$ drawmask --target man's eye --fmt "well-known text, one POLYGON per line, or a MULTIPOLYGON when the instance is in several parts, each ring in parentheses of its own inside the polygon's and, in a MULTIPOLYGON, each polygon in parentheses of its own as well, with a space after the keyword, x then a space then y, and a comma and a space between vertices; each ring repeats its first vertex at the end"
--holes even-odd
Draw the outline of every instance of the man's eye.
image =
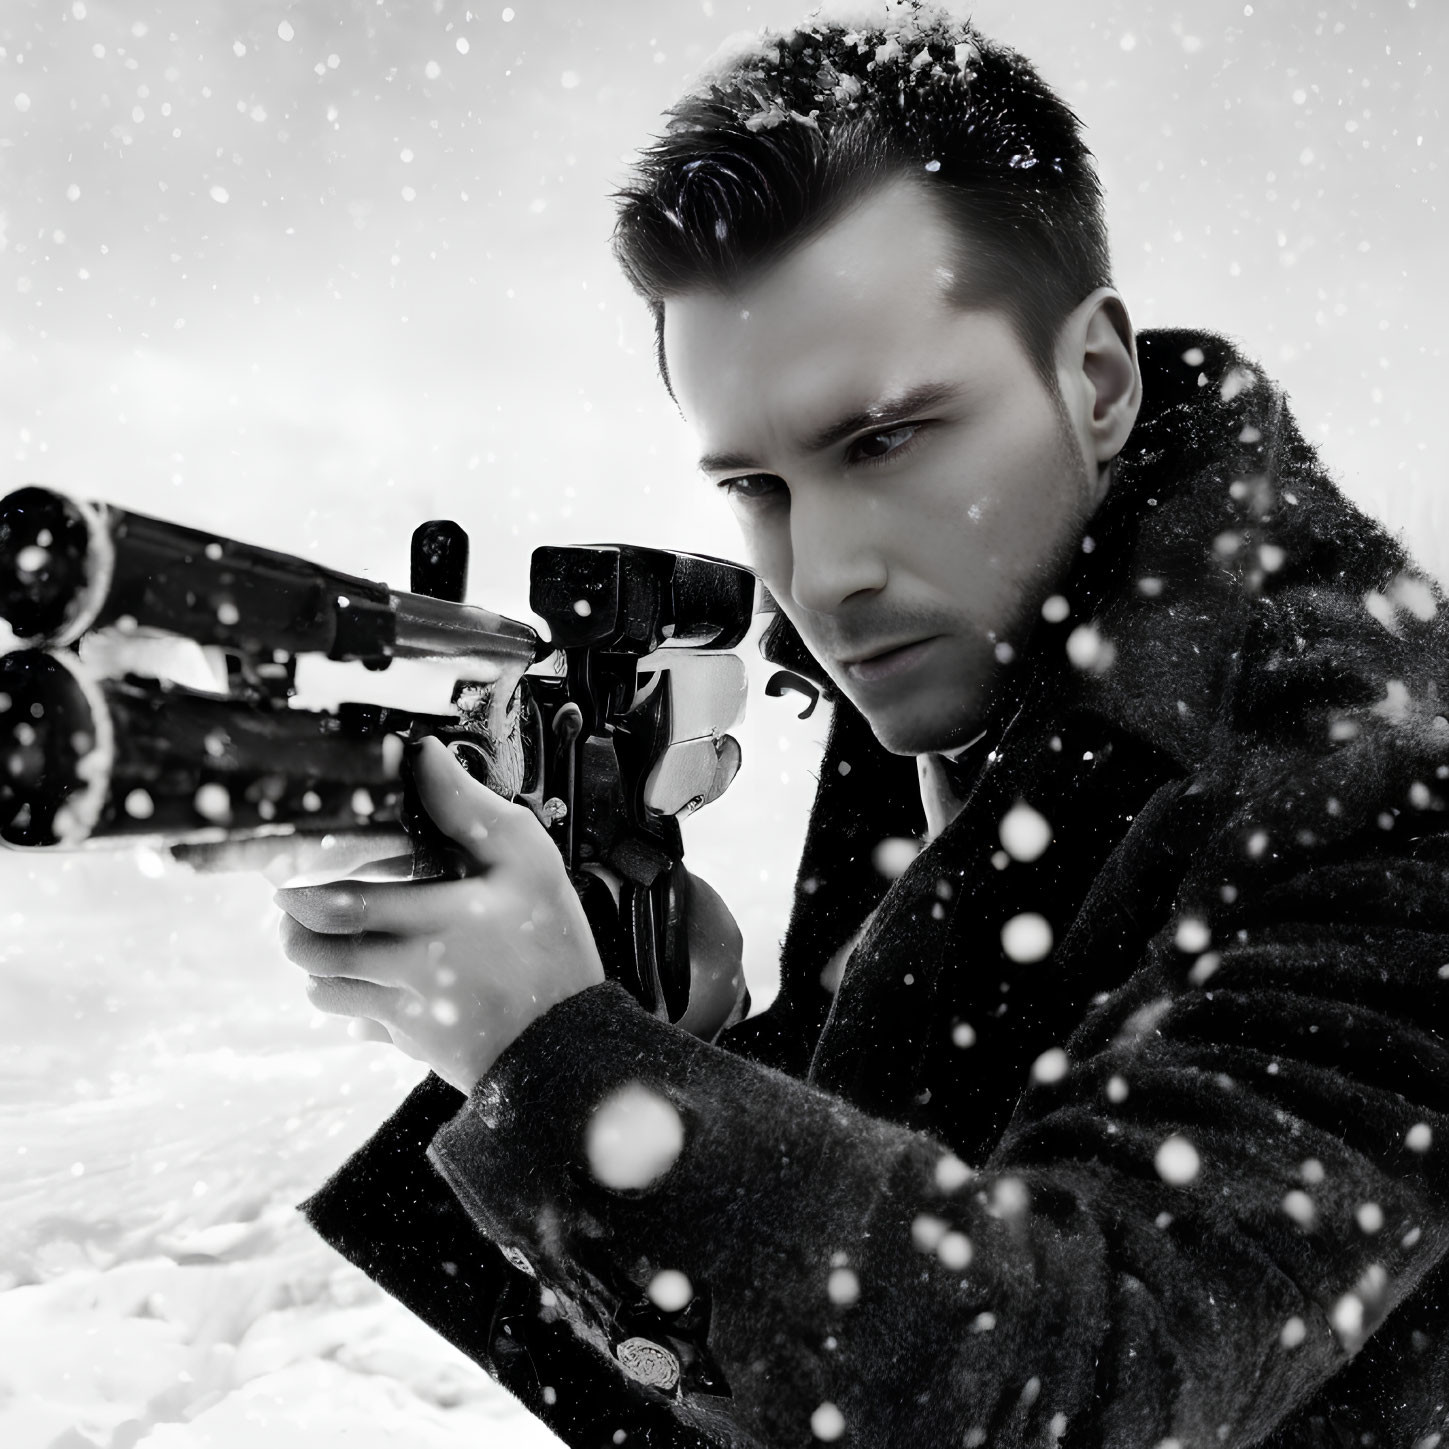
POLYGON ((847 449, 847 461, 865 460, 870 461, 882 459, 898 452, 912 441, 920 425, 913 423, 862 436, 854 440, 847 449))
POLYGON ((718 485, 731 499, 753 500, 769 497, 781 489, 781 480, 771 475, 757 474, 721 480, 718 485))

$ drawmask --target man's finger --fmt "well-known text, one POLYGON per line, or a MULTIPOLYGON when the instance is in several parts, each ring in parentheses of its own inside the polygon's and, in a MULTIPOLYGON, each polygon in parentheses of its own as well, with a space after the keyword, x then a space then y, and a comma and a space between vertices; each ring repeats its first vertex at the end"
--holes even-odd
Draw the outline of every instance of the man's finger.
POLYGON ((493 864, 507 857, 520 832, 537 823, 526 807, 513 804, 468 774, 436 737, 429 736, 411 754, 411 766, 420 801, 437 828, 468 851, 481 864, 493 864))
POLYGON ((311 931, 326 934, 348 935, 360 932, 368 925, 366 900, 359 885, 343 881, 318 885, 278 889, 272 899, 287 915, 311 931))
POLYGON ((386 988, 414 984, 421 942, 384 935, 330 935, 312 931, 290 916, 283 916, 280 933, 282 949, 287 958, 314 976, 349 978, 386 988))
POLYGON ((488 915, 493 888, 486 877, 479 876, 458 881, 447 879, 395 882, 348 883, 348 888, 359 896, 367 931, 399 937, 432 937, 447 929, 456 929, 460 921, 482 920, 488 915))
POLYGON ((490 888, 486 877, 470 877, 461 881, 446 879, 371 881, 350 880, 275 892, 274 901, 298 926, 322 935, 349 937, 365 932, 407 937, 432 935, 460 915, 481 918, 487 915, 490 888))
POLYGON ((307 994, 314 1007, 330 1014, 365 1017, 384 1022, 399 1019, 404 998, 402 992, 370 982, 344 977, 310 975, 307 984, 307 994))

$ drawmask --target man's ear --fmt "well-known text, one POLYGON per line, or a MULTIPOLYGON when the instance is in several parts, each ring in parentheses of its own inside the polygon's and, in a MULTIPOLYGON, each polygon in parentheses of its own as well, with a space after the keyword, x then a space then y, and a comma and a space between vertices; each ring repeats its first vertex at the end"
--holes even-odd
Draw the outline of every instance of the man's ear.
POLYGON ((1120 453, 1136 420, 1141 406, 1142 384, 1132 325, 1122 298, 1113 288, 1101 287, 1090 294, 1072 311, 1060 331, 1057 353, 1058 371, 1066 400, 1089 459, 1094 459, 1105 487, 1106 465, 1120 453))

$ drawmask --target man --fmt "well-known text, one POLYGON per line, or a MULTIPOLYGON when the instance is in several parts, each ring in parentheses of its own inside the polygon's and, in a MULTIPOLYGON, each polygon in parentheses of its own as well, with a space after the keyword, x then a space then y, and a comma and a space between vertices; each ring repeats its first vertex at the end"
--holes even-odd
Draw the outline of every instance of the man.
POLYGON ((1110 280, 1095 179, 1072 116, 1022 61, 924 7, 897 6, 881 28, 808 27, 741 55, 679 108, 623 199, 618 250, 658 321, 661 368, 743 526, 747 553, 780 606, 772 657, 818 679, 836 703, 774 1006, 707 1043, 648 1017, 602 975, 571 891, 531 815, 491 797, 430 746, 414 766, 427 807, 484 872, 462 883, 331 887, 288 897, 288 945, 322 1006, 372 1018, 438 1072, 306 1208, 317 1229, 514 1390, 571 1444, 782 1444, 1435 1445, 1449 1423, 1448 908, 1449 648, 1440 593, 1326 479, 1274 386, 1219 337, 1134 331, 1110 280), (899 837, 931 841, 893 883, 876 867, 899 837))

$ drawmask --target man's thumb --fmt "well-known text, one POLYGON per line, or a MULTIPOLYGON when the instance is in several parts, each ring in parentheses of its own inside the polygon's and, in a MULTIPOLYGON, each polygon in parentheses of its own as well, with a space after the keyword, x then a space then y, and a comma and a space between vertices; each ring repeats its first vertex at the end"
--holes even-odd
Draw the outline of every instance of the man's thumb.
POLYGON ((464 763, 465 752, 475 753, 482 764, 482 752, 464 743, 449 747, 430 735, 408 754, 413 778, 420 803, 436 828, 483 864, 492 864, 507 854, 509 838, 517 829, 517 816, 527 813, 472 776, 464 763))

